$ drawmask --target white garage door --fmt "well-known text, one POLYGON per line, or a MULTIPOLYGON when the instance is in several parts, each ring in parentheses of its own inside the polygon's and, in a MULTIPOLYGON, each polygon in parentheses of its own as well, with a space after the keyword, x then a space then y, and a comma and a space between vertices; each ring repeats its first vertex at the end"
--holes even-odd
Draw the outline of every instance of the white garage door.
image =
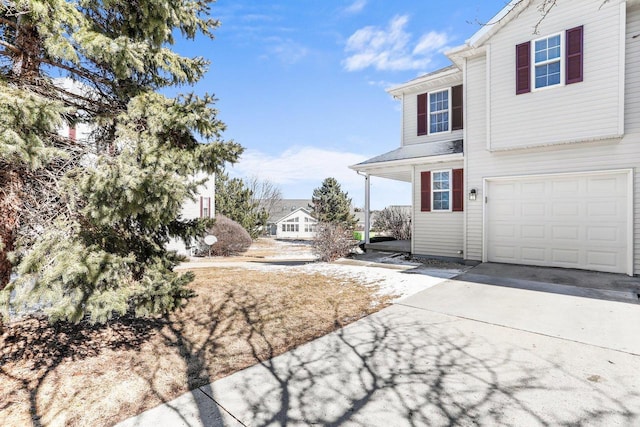
POLYGON ((486 260, 496 262, 585 269, 608 272, 627 273, 629 249, 628 237, 631 232, 628 187, 630 183, 629 172, 599 172, 579 175, 553 175, 511 179, 488 179, 486 187, 487 204, 485 213, 487 244, 486 260))

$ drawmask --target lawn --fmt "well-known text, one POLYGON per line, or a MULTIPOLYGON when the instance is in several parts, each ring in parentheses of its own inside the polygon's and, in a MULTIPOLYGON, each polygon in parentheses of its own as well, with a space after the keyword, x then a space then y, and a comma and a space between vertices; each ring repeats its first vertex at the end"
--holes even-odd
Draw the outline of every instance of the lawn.
POLYGON ((123 319, 101 326, 59 324, 52 326, 39 319, 28 319, 5 326, 0 339, 0 423, 4 426, 46 425, 92 426, 111 425, 198 387, 286 351, 387 306, 391 297, 378 294, 376 286, 365 285, 352 278, 330 276, 312 272, 255 270, 236 267, 220 267, 195 269, 196 279, 191 285, 198 295, 182 310, 164 319, 123 319))

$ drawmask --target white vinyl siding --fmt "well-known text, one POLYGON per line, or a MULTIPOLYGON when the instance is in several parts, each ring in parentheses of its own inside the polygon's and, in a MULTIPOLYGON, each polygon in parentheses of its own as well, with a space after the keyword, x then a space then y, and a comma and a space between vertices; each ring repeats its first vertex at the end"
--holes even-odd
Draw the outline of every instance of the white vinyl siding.
MULTIPOLYGON (((551 13, 541 20, 539 8, 533 4, 491 38, 488 64, 491 84, 488 91, 491 107, 488 119, 490 126, 487 144, 490 150, 500 150, 612 138, 619 136, 620 112, 620 84, 619 71, 621 45, 619 36, 621 11, 617 2, 604 2, 600 0, 582 0, 578 2, 558 2, 551 13), (568 29, 584 25, 584 79, 581 83, 538 90, 532 85, 532 92, 516 96, 515 81, 515 46, 531 40, 532 60, 535 55, 535 40, 540 37, 533 34, 533 27, 539 23, 538 34, 542 36, 562 34, 568 29)), ((532 84, 535 80, 535 64, 531 62, 532 84)), ((560 70, 564 73, 564 59, 560 70)))
MULTIPOLYGON (((477 188, 480 192, 477 200, 466 204, 467 224, 466 258, 472 260, 482 260, 483 192, 483 179, 487 177, 598 171, 634 168, 634 274, 640 274, 640 170, 639 166, 640 152, 640 54, 640 37, 633 38, 640 30, 640 5, 627 9, 625 101, 625 136, 619 140, 593 142, 489 153, 486 148, 486 130, 487 118, 485 57, 470 59, 467 64, 467 130, 465 145, 466 164, 465 173, 468 188, 477 188)), ((608 18, 612 9, 606 6, 600 11, 589 2, 590 19, 585 24, 585 80, 590 77, 586 68, 606 67, 606 59, 586 66, 591 49, 587 44, 587 31, 598 32, 608 31, 605 27, 615 25, 608 18), (597 23, 602 16, 602 24, 597 23)), ((584 90, 591 109, 599 103, 599 91, 595 92, 582 84, 574 84, 562 89, 584 90)), ((570 116, 566 128, 579 133, 581 127, 571 122, 570 116)), ((512 31, 511 27, 522 28, 524 24, 518 18, 505 29, 512 31)), ((511 127, 510 132, 515 139, 526 133, 511 127)), ((532 133, 527 136, 533 146, 538 140, 538 134, 532 133)), ((609 70, 609 78, 617 80, 617 71, 609 70)), ((499 105, 494 98, 490 106, 492 113, 499 105)), ((608 105, 607 109, 618 111, 618 105, 608 105)), ((581 8, 574 7, 575 14, 581 13, 581 8)), ((513 118, 515 114, 507 114, 505 119, 513 118)), ((618 36, 609 36, 609 40, 617 40, 618 36)), ((535 21, 532 15, 526 25, 535 21)), ((565 22, 564 27, 568 28, 573 26, 565 22)), ((492 135, 498 128, 491 128, 492 135)), ((581 92, 577 99, 583 98, 581 92)), ((562 13, 565 9, 557 9, 562 13)))
POLYGON ((413 193, 414 200, 413 223, 414 228, 412 236, 413 254, 455 258, 462 258, 463 254, 459 252, 463 250, 463 232, 464 212, 434 211, 428 212, 421 212, 421 191, 420 184, 422 171, 431 171, 431 181, 433 186, 433 172, 462 168, 462 161, 457 162, 441 163, 430 166, 425 165, 420 167, 416 167, 414 179, 415 185, 413 193))
MULTIPOLYGON (((210 198, 210 204, 211 208, 210 217, 215 217, 215 177, 212 173, 208 178, 204 185, 199 188, 199 191, 194 200, 185 200, 180 213, 180 217, 187 220, 201 218, 201 196, 203 199, 210 198)), ((187 255, 191 255, 187 249, 185 244, 181 239, 171 238, 167 246, 167 250, 174 250, 180 254, 187 255)), ((203 179, 206 175, 202 174, 198 174, 192 179, 199 180, 203 179)))

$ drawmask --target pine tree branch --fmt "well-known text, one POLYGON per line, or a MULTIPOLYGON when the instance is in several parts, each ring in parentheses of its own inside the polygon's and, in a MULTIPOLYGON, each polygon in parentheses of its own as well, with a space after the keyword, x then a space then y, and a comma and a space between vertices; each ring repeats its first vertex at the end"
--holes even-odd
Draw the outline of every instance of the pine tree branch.
POLYGON ((11 20, 5 19, 7 18, 0 17, 0 23, 10 26, 14 28, 17 28, 17 23, 11 20))
POLYGON ((18 47, 2 40, 0 40, 0 46, 3 46, 9 50, 16 54, 21 54, 22 52, 18 47))

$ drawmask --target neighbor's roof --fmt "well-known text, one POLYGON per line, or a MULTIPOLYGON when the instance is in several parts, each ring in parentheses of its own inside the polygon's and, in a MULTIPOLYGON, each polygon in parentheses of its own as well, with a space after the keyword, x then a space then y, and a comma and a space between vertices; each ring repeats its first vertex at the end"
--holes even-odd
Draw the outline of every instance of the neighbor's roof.
POLYGON ((302 208, 298 208, 277 220, 276 222, 275 220, 275 224, 278 224, 286 220, 291 217, 293 217, 296 213, 301 212, 305 214, 309 217, 313 218, 311 210, 307 208, 301 207, 302 208))
POLYGON ((463 139, 456 140, 407 145, 383 154, 374 157, 350 167, 356 170, 360 166, 370 165, 389 162, 437 156, 462 153, 463 151, 463 139))

